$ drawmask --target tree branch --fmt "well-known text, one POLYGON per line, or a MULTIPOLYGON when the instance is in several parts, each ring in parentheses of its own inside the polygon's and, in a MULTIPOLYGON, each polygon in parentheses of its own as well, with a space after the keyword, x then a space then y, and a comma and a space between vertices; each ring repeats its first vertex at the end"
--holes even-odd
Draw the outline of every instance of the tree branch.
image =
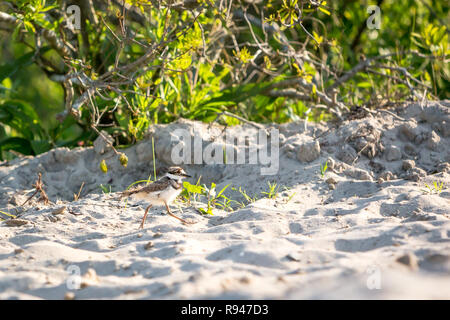
MULTIPOLYGON (((54 50, 58 52, 60 56, 64 57, 70 55, 70 51, 68 47, 66 47, 63 41, 58 37, 54 31, 46 29, 42 29, 42 34, 47 41, 54 50)), ((4 12, 0 12, 0 23, 8 25, 14 27, 18 25, 21 21, 15 17, 4 12)))

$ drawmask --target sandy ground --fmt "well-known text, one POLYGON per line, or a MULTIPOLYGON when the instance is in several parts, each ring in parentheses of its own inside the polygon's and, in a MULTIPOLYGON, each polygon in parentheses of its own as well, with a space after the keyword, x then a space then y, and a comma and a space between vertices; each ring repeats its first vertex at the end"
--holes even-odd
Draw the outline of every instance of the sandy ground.
MULTIPOLYGON (((129 159, 128 168, 122 168, 110 149, 99 141, 92 148, 57 149, 36 157, 27 157, 0 164, 0 211, 18 216, 14 220, 0 213, 4 221, 0 223, 0 299, 273 299, 411 299, 450 299, 450 101, 417 104, 346 121, 340 124, 312 124, 301 121, 272 127, 279 129, 279 171, 275 176, 260 175, 261 165, 185 165, 193 184, 201 175, 203 183, 217 182, 218 190, 229 183, 260 199, 232 212, 214 210, 214 216, 202 216, 195 209, 180 201, 172 206, 175 213, 197 223, 185 226, 156 207, 151 210, 144 230, 137 230, 146 204, 130 200, 127 205, 117 199, 118 193, 134 181, 148 178, 153 170, 151 136, 155 140, 158 173, 171 164, 171 132, 180 127, 201 138, 203 146, 213 140, 220 145, 227 145, 221 137, 224 128, 186 121, 153 127, 144 141, 124 151, 129 159), (20 205, 31 195, 38 171, 42 173, 42 179, 51 202, 46 205, 35 197, 25 205, 20 205), (267 181, 275 181, 280 188, 278 196, 271 200, 260 193, 268 190, 267 181), (105 175, 99 170, 100 159, 107 159, 109 170, 105 175), (101 193, 100 184, 111 187, 112 193, 101 193), (320 168, 328 159, 328 169, 322 178, 320 168), (433 183, 443 183, 442 191, 434 190, 433 183), (83 183, 80 199, 73 201, 83 183)), ((227 129, 226 133, 236 137, 256 133, 256 128, 245 125, 227 129)), ((226 194, 234 199, 245 202, 240 193, 228 187, 226 194)))

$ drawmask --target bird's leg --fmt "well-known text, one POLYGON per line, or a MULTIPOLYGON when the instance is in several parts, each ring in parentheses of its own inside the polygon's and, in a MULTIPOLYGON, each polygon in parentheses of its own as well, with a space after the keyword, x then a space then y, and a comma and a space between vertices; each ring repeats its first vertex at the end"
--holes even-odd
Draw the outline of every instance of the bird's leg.
POLYGON ((143 229, 146 218, 149 210, 152 206, 152 204, 150 204, 146 209, 144 216, 140 225, 140 229, 143 229))
POLYGON ((194 224, 191 222, 189 222, 183 219, 178 217, 172 213, 167 203, 164 200, 165 207, 166 205, 167 212, 169 215, 181 221, 182 223, 187 224, 194 224))

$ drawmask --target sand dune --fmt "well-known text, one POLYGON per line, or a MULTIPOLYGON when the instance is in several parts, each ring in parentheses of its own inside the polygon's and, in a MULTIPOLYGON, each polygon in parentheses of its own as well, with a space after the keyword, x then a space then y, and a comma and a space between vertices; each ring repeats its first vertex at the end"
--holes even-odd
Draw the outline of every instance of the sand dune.
MULTIPOLYGON (((216 209, 213 216, 202 216, 193 208, 181 202, 173 206, 178 215, 196 221, 194 225, 184 225, 164 214, 163 208, 152 208, 144 230, 137 230, 145 207, 143 203, 119 201, 117 194, 134 181, 147 178, 153 172, 151 138, 155 138, 158 172, 171 163, 170 133, 177 128, 187 128, 207 142, 221 133, 222 127, 185 121, 153 127, 145 140, 125 151, 129 159, 129 166, 123 169, 117 161, 108 160, 109 171, 104 175, 98 168, 99 161, 112 153, 101 154, 97 148, 57 149, 36 157, 25 157, 0 165, 0 210, 18 216, 19 222, 14 225, 6 220, 0 223, 0 299, 259 299, 421 299, 450 298, 450 125, 449 101, 398 108, 394 116, 386 112, 338 124, 315 124, 300 122, 273 126, 280 131, 279 172, 273 176, 261 176, 259 165, 185 165, 185 169, 193 175, 192 184, 201 176, 204 183, 216 182, 219 190, 228 183, 260 198, 230 213, 216 209), (34 198, 22 207, 30 193, 38 172, 42 172, 43 181, 51 203, 46 205, 34 198), (280 192, 274 199, 264 198, 260 193, 268 190, 267 181, 276 181, 280 192), (328 169, 322 178, 319 169, 329 158, 328 169), (434 183, 444 183, 441 191, 427 189, 434 183), (111 186, 112 193, 102 194, 100 184, 111 186), (78 192, 84 182, 80 199, 73 201, 73 194, 78 192), (60 215, 51 214, 62 206, 66 207, 60 215), (317 141, 321 151, 316 154, 316 146, 311 141, 317 141)), ((255 133, 256 129, 247 125, 226 130, 235 136, 255 133)), ((245 203, 240 193, 229 188, 225 194, 245 203)))

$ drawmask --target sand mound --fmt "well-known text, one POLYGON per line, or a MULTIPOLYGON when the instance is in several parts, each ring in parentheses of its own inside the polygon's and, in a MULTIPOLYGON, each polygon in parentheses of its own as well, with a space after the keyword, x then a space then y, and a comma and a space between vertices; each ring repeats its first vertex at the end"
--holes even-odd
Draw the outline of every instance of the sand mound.
MULTIPOLYGON (((234 201, 234 212, 215 210, 213 216, 202 216, 193 208, 181 203, 173 206, 178 215, 197 221, 194 225, 185 226, 164 214, 161 208, 151 209, 145 230, 137 230, 145 208, 142 203, 118 201, 117 192, 123 190, 133 182, 153 175, 152 137, 155 144, 157 173, 174 164, 172 149, 180 142, 173 134, 181 128, 197 138, 203 149, 228 150, 233 139, 256 136, 259 129, 249 125, 227 128, 183 120, 172 124, 154 126, 143 141, 124 151, 129 159, 128 168, 122 167, 112 151, 98 141, 94 147, 69 150, 62 147, 36 157, 27 157, 0 164, 0 210, 19 218, 0 222, 0 299, 27 298, 63 299, 71 291, 77 299, 98 298, 130 299, 161 298, 289 298, 450 298, 450 102, 441 101, 422 106, 415 104, 338 124, 313 124, 302 121, 280 125, 265 126, 265 130, 279 129, 278 141, 269 140, 269 146, 279 145, 279 170, 273 175, 260 175, 269 164, 249 164, 252 152, 262 146, 249 138, 244 164, 192 164, 183 166, 194 177, 188 181, 194 184, 201 175, 203 183, 216 182, 219 190, 228 183, 227 196, 246 205, 242 208, 234 201), (38 172, 42 172, 42 179, 51 202, 46 205, 35 197, 25 205, 20 206, 30 195, 38 172), (260 193, 269 191, 267 182, 277 182, 279 194, 271 200, 260 193), (259 199, 248 204, 239 191, 239 187, 259 199), (106 175, 99 170, 99 162, 106 158, 109 169, 106 175), (329 167, 322 178, 320 168, 326 161, 329 167), (103 194, 100 185, 111 187, 112 193, 103 194), (73 200, 83 183, 80 199, 73 200), (434 184, 443 185, 442 190, 436 190, 434 184)), ((198 154, 191 152, 190 163, 197 161, 198 154)))

